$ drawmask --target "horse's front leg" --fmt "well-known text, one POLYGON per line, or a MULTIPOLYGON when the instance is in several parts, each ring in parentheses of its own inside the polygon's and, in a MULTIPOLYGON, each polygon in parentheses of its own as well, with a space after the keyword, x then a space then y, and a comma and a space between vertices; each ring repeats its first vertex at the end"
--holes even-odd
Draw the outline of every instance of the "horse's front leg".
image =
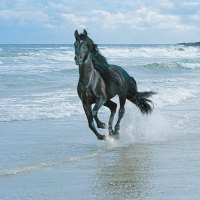
POLYGON ((114 134, 113 131, 112 127, 113 123, 114 116, 116 112, 117 104, 114 102, 110 100, 109 100, 103 105, 109 108, 111 112, 108 124, 109 125, 108 129, 109 131, 109 135, 113 135, 114 134))
POLYGON ((102 140, 106 139, 105 138, 105 135, 102 135, 98 133, 96 129, 93 121, 93 117, 91 107, 91 105, 87 103, 83 103, 83 107, 88 120, 88 124, 90 129, 93 131, 97 138, 97 139, 102 140))
POLYGON ((124 115, 125 111, 124 104, 125 106, 126 98, 124 98, 120 97, 120 108, 118 114, 118 119, 116 124, 115 127, 114 135, 117 135, 115 136, 119 135, 120 123, 120 122, 124 115))
POLYGON ((98 113, 98 111, 103 105, 107 100, 105 98, 101 98, 97 100, 94 107, 92 111, 92 114, 97 124, 98 129, 99 128, 101 128, 105 129, 106 128, 106 124, 100 121, 97 115, 98 113))

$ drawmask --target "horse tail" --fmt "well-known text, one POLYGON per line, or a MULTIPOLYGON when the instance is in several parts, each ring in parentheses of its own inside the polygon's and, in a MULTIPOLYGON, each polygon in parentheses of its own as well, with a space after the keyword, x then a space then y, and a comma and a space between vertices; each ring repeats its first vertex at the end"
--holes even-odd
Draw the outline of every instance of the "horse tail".
POLYGON ((127 99, 136 105, 140 110, 142 114, 150 114, 152 112, 153 108, 153 104, 151 100, 149 99, 148 98, 157 93, 152 91, 138 92, 137 90, 137 86, 136 82, 133 77, 130 77, 130 85, 127 96, 127 99))

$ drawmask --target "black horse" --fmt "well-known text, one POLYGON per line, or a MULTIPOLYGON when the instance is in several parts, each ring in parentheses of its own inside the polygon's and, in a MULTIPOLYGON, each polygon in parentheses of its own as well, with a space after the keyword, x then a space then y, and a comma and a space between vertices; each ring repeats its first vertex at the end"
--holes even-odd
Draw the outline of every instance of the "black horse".
POLYGON ((152 112, 152 101, 147 98, 151 96, 156 93, 151 91, 142 92, 138 92, 136 82, 124 69, 116 65, 109 65, 105 57, 101 55, 96 44, 88 37, 86 29, 83 33, 79 34, 77 30, 74 33, 76 40, 74 44, 75 48, 75 61, 78 66, 79 64, 79 80, 77 90, 80 98, 83 104, 83 107, 87 117, 90 129, 94 132, 98 139, 101 140, 105 139, 105 136, 98 133, 96 129, 93 120, 95 119, 98 128, 106 128, 106 124, 100 121, 97 115, 98 111, 103 105, 108 107, 111 111, 110 119, 108 123, 109 135, 116 137, 118 137, 119 133, 120 126, 120 122, 125 112, 124 106, 127 99, 139 107, 140 111, 144 114, 148 114, 152 112), (116 112, 117 104, 110 100, 117 95, 119 96, 120 106, 118 114, 118 119, 114 129, 114 131, 112 127, 114 116, 116 112), (92 110, 92 104, 95 104, 93 108, 92 110))

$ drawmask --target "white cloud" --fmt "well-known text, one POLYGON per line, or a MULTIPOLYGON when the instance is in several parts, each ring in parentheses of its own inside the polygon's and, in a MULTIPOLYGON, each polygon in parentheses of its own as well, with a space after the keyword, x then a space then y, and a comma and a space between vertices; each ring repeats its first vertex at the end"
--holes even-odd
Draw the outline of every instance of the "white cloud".
POLYGON ((76 15, 72 13, 68 13, 64 14, 64 13, 60 15, 65 19, 65 20, 79 28, 85 28, 87 27, 87 23, 89 20, 89 18, 85 16, 77 15, 76 15))
POLYGON ((138 22, 138 27, 146 28, 163 29, 176 29, 180 26, 179 17, 174 15, 161 14, 155 11, 145 7, 142 7, 136 11, 133 17, 135 17, 137 22, 138 22))
POLYGON ((48 15, 42 12, 36 11, 24 11, 6 10, 1 10, 0 14, 0 18, 9 21, 13 21, 18 22, 22 25, 23 23, 23 25, 31 23, 40 23, 47 22, 49 19, 48 15))
POLYGON ((111 13, 107 11, 101 10, 93 10, 92 13, 92 17, 93 21, 102 21, 103 19, 103 26, 104 28, 115 29, 125 22, 126 18, 125 15, 120 12, 115 13, 111 13))
MULTIPOLYGON (((21 25, 25 25, 31 22, 44 25, 44 27, 55 28, 63 27, 70 24, 78 28, 83 28, 91 26, 97 26, 97 28, 108 29, 117 29, 127 27, 128 29, 141 30, 147 29, 176 30, 189 30, 197 28, 194 24, 199 18, 197 14, 194 14, 184 18, 182 16, 170 11, 179 7, 196 6, 200 4, 199 0, 186 1, 181 1, 161 0, 163 1, 155 0, 149 1, 147 0, 134 2, 129 0, 125 0, 123 5, 119 0, 112 3, 102 0, 101 3, 94 0, 89 0, 84 3, 84 9, 76 9, 82 7, 82 1, 78 0, 76 2, 54 1, 56 0, 46 1, 46 6, 42 6, 42 4, 36 1, 21 0, 15 0, 15 7, 8 9, 1 10, 0 15, 1 19, 17 22, 21 25), (105 4, 106 3, 109 10, 102 9, 105 4)), ((2 0, 4 9, 7 4, 5 0, 2 0)))
POLYGON ((102 10, 96 10, 92 11, 92 17, 94 21, 97 21, 102 24, 104 29, 115 29, 119 28, 123 25, 136 30, 138 29, 142 30, 147 29, 155 29, 166 30, 179 31, 196 29, 197 28, 191 25, 182 23, 180 18, 181 17, 177 15, 163 14, 157 11, 156 11, 144 6, 143 6, 133 11, 129 11, 126 13, 122 13, 120 12, 114 13, 102 10))
POLYGON ((169 0, 161 0, 163 1, 157 0, 159 1, 155 2, 156 4, 165 9, 168 8, 166 9, 171 9, 175 7, 173 6, 175 6, 173 2, 169 0))
POLYGON ((52 10, 59 10, 59 11, 64 9, 64 5, 60 3, 51 2, 50 1, 46 7, 47 9, 52 10))
POLYGON ((200 6, 200 1, 199 0, 193 1, 195 0, 191 1, 193 0, 189 1, 183 1, 181 2, 182 6, 187 7, 193 7, 200 6))
POLYGON ((180 34, 184 38, 197 38, 200 32, 200 0, 150 0, 139 1, 141 0, 125 0, 123 1, 119 0, 111 1, 103 0, 99 1, 95 0, 85 0, 87 1, 75 0, 68 1, 60 0, 45 0, 41 1, 37 0, 16 0, 12 1, 4 0, 0 0, 0 24, 4 27, 5 33, 10 31, 14 25, 20 29, 23 25, 27 30, 34 27, 35 31, 42 32, 51 29, 50 34, 52 36, 54 32, 58 35, 70 34, 76 29, 88 28, 97 38, 103 35, 107 38, 110 33, 112 41, 119 41, 114 37, 112 37, 114 30, 116 35, 124 34, 126 37, 124 41, 132 40, 133 35, 139 38, 145 39, 151 41, 155 37, 157 43, 157 38, 161 38, 161 35, 169 35, 169 41, 173 41, 170 37, 174 37, 176 41, 180 34), (148 36, 151 31, 152 36, 148 36))
POLYGON ((200 12, 197 13, 190 16, 191 20, 195 20, 193 21, 198 22, 199 25, 200 23, 200 12))

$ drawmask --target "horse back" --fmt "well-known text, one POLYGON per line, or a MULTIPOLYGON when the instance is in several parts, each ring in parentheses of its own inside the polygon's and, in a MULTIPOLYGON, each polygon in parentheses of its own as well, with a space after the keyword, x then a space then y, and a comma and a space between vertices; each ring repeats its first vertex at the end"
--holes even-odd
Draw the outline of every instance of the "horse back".
POLYGON ((130 77, 128 73, 121 67, 116 65, 109 65, 109 70, 111 74, 112 78, 113 77, 110 84, 113 87, 114 84, 116 88, 117 86, 117 89, 119 93, 124 93, 122 92, 126 93, 129 87, 130 81, 130 77))

